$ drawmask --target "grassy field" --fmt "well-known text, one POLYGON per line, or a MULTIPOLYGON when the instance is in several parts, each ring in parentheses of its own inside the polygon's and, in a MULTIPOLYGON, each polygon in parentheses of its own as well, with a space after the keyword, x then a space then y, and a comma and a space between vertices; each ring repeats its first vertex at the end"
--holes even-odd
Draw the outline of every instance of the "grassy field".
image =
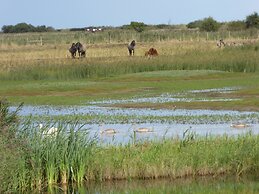
POLYGON ((163 94, 178 94, 182 97, 197 98, 238 98, 238 101, 216 102, 205 101, 203 102, 176 102, 152 103, 133 103, 115 104, 112 106, 127 107, 133 107, 168 108, 172 108, 176 105, 179 108, 208 108, 215 109, 258 110, 259 104, 258 98, 259 92, 259 73, 239 73, 215 71, 205 71, 207 70, 195 71, 182 70, 180 71, 159 71, 130 74, 118 76, 102 78, 95 78, 79 80, 64 81, 58 80, 42 80, 30 81, 26 80, 18 81, 1 81, 0 88, 0 94, 14 103, 25 102, 25 104, 58 105, 86 105, 92 101, 112 99, 126 99, 132 97, 150 97, 159 96, 163 94), (198 90, 216 88, 223 88, 226 87, 238 87, 239 89, 230 93, 187 93, 191 90, 198 90))
MULTIPOLYGON (((131 97, 147 97, 158 96, 165 93, 174 94, 180 92, 183 98, 185 91, 229 87, 239 87, 240 89, 229 94, 196 94, 195 98, 202 97, 208 98, 212 95, 227 98, 242 98, 237 102, 200 102, 186 103, 178 102, 177 106, 181 108, 200 108, 252 110, 258 110, 258 80, 259 52, 257 39, 227 39, 226 41, 244 42, 244 46, 230 47, 222 49, 217 48, 215 40, 206 41, 204 38, 197 41, 194 37, 187 41, 180 41, 171 37, 168 41, 160 40, 137 42, 136 56, 128 57, 126 40, 122 43, 116 38, 114 42, 108 43, 104 42, 87 43, 87 57, 82 59, 71 59, 68 52, 69 45, 74 39, 70 37, 72 33, 63 37, 67 43, 61 42, 60 44, 50 43, 42 45, 18 44, 19 40, 26 37, 25 35, 7 35, 12 43, 8 44, 4 40, 0 46, 0 95, 7 98, 13 103, 25 102, 26 104, 57 105, 82 105, 94 100, 108 99, 123 99, 131 97), (155 47, 160 55, 156 58, 146 58, 143 53, 151 47, 155 47)), ((115 105, 117 106, 136 107, 169 108, 175 106, 170 103, 158 104, 136 104, 115 105)), ((106 32, 102 33, 95 36, 106 36, 106 32)), ((125 37, 131 38, 125 31, 125 37)), ((52 37, 52 33, 43 36, 52 37)), ((32 34, 31 36, 39 36, 39 34, 32 34)))

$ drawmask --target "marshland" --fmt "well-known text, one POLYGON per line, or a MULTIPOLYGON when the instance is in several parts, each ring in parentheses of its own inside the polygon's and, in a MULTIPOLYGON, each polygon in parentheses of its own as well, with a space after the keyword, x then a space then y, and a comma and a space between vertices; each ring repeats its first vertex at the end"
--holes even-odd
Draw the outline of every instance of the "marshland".
POLYGON ((185 185, 200 194, 199 188, 203 185, 204 190, 213 193, 218 185, 230 192, 237 191, 230 185, 235 185, 245 192, 258 192, 259 155, 259 49, 259 30, 250 30, 225 32, 203 32, 192 30, 148 30, 141 33, 130 30, 108 29, 98 33, 78 32, 59 32, 8 34, 0 34, 0 93, 1 97, 0 110, 0 158, 0 192, 34 192, 43 191, 56 193, 74 189, 79 192, 110 192, 109 187, 117 184, 114 194, 126 191, 118 185, 125 185, 126 190, 131 193, 147 192, 141 185, 145 184, 153 192, 162 190, 166 192, 174 192, 184 193, 185 185), (72 59, 68 50, 73 42, 83 42, 86 47, 86 57, 72 59), (240 43, 236 46, 217 48, 217 42, 221 37, 226 41, 240 43), (128 56, 127 45, 132 39, 136 40, 135 56, 128 56), (156 48, 160 55, 156 57, 145 57, 145 52, 152 47, 156 48), (116 133, 108 134, 100 132, 106 129, 114 129, 116 133), (138 128, 150 129, 139 134, 138 128), (55 128, 55 133, 47 133, 51 128, 55 128), (175 187, 169 186, 176 183, 175 187))

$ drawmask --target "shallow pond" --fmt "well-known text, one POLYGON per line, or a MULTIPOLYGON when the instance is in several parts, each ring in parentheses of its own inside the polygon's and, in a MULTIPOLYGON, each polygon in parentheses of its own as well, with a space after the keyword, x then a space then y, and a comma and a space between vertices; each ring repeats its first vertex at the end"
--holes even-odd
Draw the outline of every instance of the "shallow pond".
MULTIPOLYGON (((174 110, 164 109, 157 110, 149 109, 135 109, 131 108, 127 109, 93 106, 78 106, 68 107, 62 106, 58 107, 46 106, 26 106, 18 113, 22 116, 34 115, 42 116, 46 115, 50 116, 71 115, 92 115, 101 116, 105 115, 116 116, 133 116, 140 117, 144 115, 147 116, 154 116, 159 118, 161 116, 212 116, 229 117, 233 116, 242 117, 248 125, 243 128, 237 128, 231 127, 232 122, 222 122, 218 123, 208 122, 192 122, 186 117, 182 123, 176 121, 174 122, 147 121, 137 122, 115 122, 117 121, 109 122, 108 120, 101 123, 83 123, 84 129, 88 129, 90 133, 90 136, 98 138, 100 143, 109 144, 121 144, 128 143, 134 140, 134 141, 155 140, 159 140, 165 138, 183 138, 183 136, 188 130, 188 134, 192 133, 197 136, 207 136, 230 135, 228 136, 243 134, 250 132, 254 134, 259 134, 259 124, 258 120, 251 120, 249 115, 255 115, 259 119, 259 113, 255 112, 245 112, 221 110, 194 110, 178 109, 174 110), (133 133, 139 128, 148 128, 151 132, 138 133, 140 132, 133 133), (116 133, 112 134, 102 133, 105 129, 114 129, 116 133)), ((12 107, 13 111, 16 107, 12 107)), ((245 122, 241 120, 240 122, 245 122)))
POLYGON ((107 144, 121 144, 130 142, 135 141, 156 140, 160 140, 166 138, 178 138, 182 139, 184 135, 191 134, 195 135, 197 137, 208 136, 206 137, 227 135, 230 136, 235 136, 244 134, 248 133, 259 134, 259 124, 252 124, 244 128, 235 128, 228 124, 198 124, 194 125, 186 124, 181 124, 151 123, 153 124, 147 123, 142 123, 140 124, 109 124, 103 125, 89 124, 85 125, 85 128, 89 129, 92 136, 97 135, 100 143, 107 144), (101 131, 107 129, 113 129, 117 132, 115 134, 111 134, 101 133, 101 131), (151 130, 151 132, 134 132, 139 128, 147 128, 151 130))
MULTIPOLYGON (((259 114, 258 112, 241 111, 219 110, 198 110, 178 109, 174 110, 168 109, 161 109, 139 108, 116 108, 110 107, 88 106, 24 106, 19 113, 21 116, 36 115, 48 115, 52 116, 63 115, 80 115, 84 114, 95 115, 123 115, 130 116, 134 115, 139 116, 179 116, 186 115, 184 116, 193 115, 197 116, 208 115, 244 115, 259 114)), ((11 107, 11 110, 15 110, 16 107, 11 107)))

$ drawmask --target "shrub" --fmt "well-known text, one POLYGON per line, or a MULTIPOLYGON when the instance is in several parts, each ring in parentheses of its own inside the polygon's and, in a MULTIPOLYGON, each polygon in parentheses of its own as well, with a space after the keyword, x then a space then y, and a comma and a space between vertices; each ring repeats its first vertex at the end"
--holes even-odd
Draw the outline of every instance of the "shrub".
POLYGON ((218 30, 220 26, 220 24, 215 20, 211 17, 209 17, 204 19, 203 18, 200 29, 203 31, 212 32, 214 32, 218 30))
POLYGON ((246 27, 249 28, 254 28, 252 27, 257 28, 259 28, 259 16, 257 12, 254 12, 254 13, 246 17, 246 21, 245 24, 246 22, 246 27))

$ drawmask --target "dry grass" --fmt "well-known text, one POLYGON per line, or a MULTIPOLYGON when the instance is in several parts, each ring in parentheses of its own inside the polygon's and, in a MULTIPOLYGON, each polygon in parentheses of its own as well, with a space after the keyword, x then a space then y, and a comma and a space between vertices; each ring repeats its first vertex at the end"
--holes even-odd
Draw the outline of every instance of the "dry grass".
MULTIPOLYGON (((71 57, 69 51, 68 53, 69 44, 57 45, 59 46, 51 45, 45 45, 41 46, 33 45, 24 45, 20 46, 14 45, 5 45, 0 47, 0 66, 5 69, 9 67, 9 66, 13 67, 26 64, 27 65, 34 64, 38 62, 45 63, 46 61, 51 62, 66 64, 70 64, 76 62, 76 60, 69 60, 71 57)), ((161 56, 173 56, 183 54, 189 51, 194 50, 204 51, 214 49, 216 49, 215 42, 190 42, 170 41, 168 42, 144 43, 137 43, 136 52, 135 56, 144 56, 145 51, 152 47, 156 48, 161 56)), ((103 61, 110 60, 114 60, 113 57, 128 57, 127 44, 116 43, 112 44, 87 44, 87 59, 81 59, 81 62, 96 60, 95 58, 104 58, 103 61)))

